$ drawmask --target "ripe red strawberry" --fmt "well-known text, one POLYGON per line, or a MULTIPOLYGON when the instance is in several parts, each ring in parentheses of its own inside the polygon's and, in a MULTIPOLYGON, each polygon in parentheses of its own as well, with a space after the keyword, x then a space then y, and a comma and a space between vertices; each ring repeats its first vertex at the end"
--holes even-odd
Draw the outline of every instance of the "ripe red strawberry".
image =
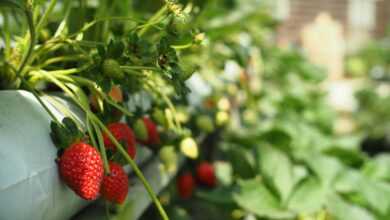
POLYGON ((62 178, 67 185, 78 195, 82 198, 88 200, 93 200, 97 198, 99 193, 100 186, 103 178, 103 163, 99 153, 95 148, 83 142, 79 142, 74 144, 67 148, 58 160, 59 164, 59 171, 62 178))
MULTIPOLYGON (((127 151, 130 156, 130 157, 134 159, 136 154, 136 144, 135 137, 132 130, 127 124, 119 122, 115 122, 117 123, 112 123, 107 126, 109 130, 118 141, 125 144, 127 149, 127 151)), ((114 153, 116 150, 116 146, 112 143, 107 134, 103 134, 104 143, 106 148, 112 150, 114 153)))
POLYGON ((195 187, 195 182, 193 177, 191 173, 190 172, 186 172, 177 179, 177 188, 179 195, 182 199, 187 199, 191 197, 193 193, 193 191, 195 187))
POLYGON ((157 128, 156 124, 150 119, 147 117, 143 117, 143 121, 147 131, 147 139, 145 140, 140 140, 141 143, 148 145, 155 145, 160 144, 160 137, 157 128))
POLYGON ((102 196, 107 200, 115 203, 122 204, 125 200, 127 196, 128 190, 128 177, 123 169, 119 164, 112 162, 109 163, 110 169, 110 174, 105 176, 104 176, 101 189, 100 191, 102 196))
POLYGON ((197 178, 199 181, 201 183, 205 185, 210 187, 214 187, 216 184, 216 178, 214 168, 211 163, 205 162, 203 162, 199 164, 196 169, 197 178))

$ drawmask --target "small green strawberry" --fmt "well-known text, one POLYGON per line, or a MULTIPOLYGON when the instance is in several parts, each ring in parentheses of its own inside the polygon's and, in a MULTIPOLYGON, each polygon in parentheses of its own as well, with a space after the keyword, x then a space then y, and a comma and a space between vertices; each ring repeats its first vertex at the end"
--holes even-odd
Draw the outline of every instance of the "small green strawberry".
POLYGON ((172 172, 176 171, 177 167, 178 157, 174 146, 165 146, 163 147, 162 147, 159 153, 160 160, 161 160, 164 165, 164 166, 168 172, 172 172))
POLYGON ((135 135, 138 140, 146 141, 148 138, 148 131, 146 126, 143 120, 141 119, 137 119, 133 126, 133 128, 135 135))
POLYGON ((165 112, 160 109, 154 109, 152 115, 152 119, 158 123, 156 124, 158 124, 164 127, 167 127, 168 125, 166 117, 164 113, 165 112))
POLYGON ((122 70, 120 69, 120 65, 116 60, 112 59, 105 59, 102 66, 103 72, 104 75, 110 78, 117 79, 122 79, 124 78, 124 74, 122 70))
POLYGON ((213 119, 207 115, 201 115, 196 118, 196 124, 199 129, 207 133, 214 131, 214 126, 213 119))

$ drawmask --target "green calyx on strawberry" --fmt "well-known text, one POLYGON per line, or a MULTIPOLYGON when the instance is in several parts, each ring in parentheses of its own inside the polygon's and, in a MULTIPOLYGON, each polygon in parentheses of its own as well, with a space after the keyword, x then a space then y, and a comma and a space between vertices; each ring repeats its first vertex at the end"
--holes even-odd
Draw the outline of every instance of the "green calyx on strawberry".
MULTIPOLYGON (((132 130, 127 124, 119 122, 114 122, 116 123, 112 123, 107 126, 108 129, 118 142, 123 143, 124 143, 128 153, 130 157, 134 159, 136 155, 136 142, 134 134, 132 130)), ((113 152, 116 152, 116 148, 114 144, 109 137, 108 134, 104 133, 103 136, 104 143, 105 147, 113 152)))
POLYGON ((50 125, 51 129, 51 131, 50 135, 54 144, 60 149, 64 149, 76 142, 81 141, 84 136, 83 132, 80 131, 76 124, 71 118, 67 117, 65 117, 62 121, 62 123, 59 123, 52 121, 50 125))
POLYGON ((195 188, 195 181, 191 173, 189 172, 185 172, 185 173, 179 176, 176 183, 177 189, 179 196, 183 199, 189 199, 192 195, 195 188))
POLYGON ((103 163, 100 155, 98 151, 93 147, 85 143, 81 142, 76 142, 69 147, 64 150, 63 154, 59 157, 57 161, 59 166, 59 172, 64 182, 78 195, 82 198, 86 200, 93 200, 97 198, 99 194, 99 191, 103 177, 104 172, 103 167, 103 163))
POLYGON ((103 179, 100 192, 101 192, 102 197, 109 201, 114 203, 121 204, 124 202, 127 196, 128 192, 128 187, 129 180, 128 182, 128 177, 121 165, 118 164, 113 162, 109 163, 110 170, 110 174, 104 176, 103 179))
POLYGON ((120 68, 120 64, 114 59, 105 59, 103 62, 102 66, 102 70, 104 75, 109 78, 121 80, 119 79, 123 79, 125 75, 124 74, 123 70, 120 68))
POLYGON ((215 172, 213 165, 208 162, 201 162, 196 168, 196 173, 198 181, 202 184, 209 187, 215 187, 217 182, 215 172))
POLYGON ((147 145, 156 145, 160 144, 160 136, 156 125, 151 119, 147 117, 143 117, 142 119, 139 119, 135 122, 134 127, 137 138, 138 139, 140 143, 147 145))

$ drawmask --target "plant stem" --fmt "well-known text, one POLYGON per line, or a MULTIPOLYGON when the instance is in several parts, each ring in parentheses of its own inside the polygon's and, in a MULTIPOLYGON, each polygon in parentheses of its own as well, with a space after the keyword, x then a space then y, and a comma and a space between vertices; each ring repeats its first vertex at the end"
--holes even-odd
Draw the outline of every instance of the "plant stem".
MULTIPOLYGON (((106 153, 103 139, 101 131, 98 126, 94 123, 93 124, 93 120, 91 120, 93 126, 96 134, 97 136, 98 141, 98 145, 100 149, 103 158, 105 173, 108 174, 110 173, 109 163, 107 158, 107 154, 106 153)), ((89 118, 88 120, 90 120, 89 118)))
POLYGON ((149 70, 156 71, 160 72, 161 70, 155 67, 141 66, 120 66, 121 69, 126 70, 149 70))
POLYGON ((175 108, 173 104, 166 94, 163 92, 157 89, 157 86, 150 83, 151 82, 146 82, 147 87, 152 91, 157 94, 161 96, 161 97, 165 102, 168 106, 169 108, 172 112, 173 117, 175 122, 175 126, 180 130, 181 130, 181 125, 179 119, 177 117, 177 113, 175 108))
POLYGON ((54 8, 57 2, 57 0, 51 0, 47 9, 36 26, 36 33, 39 34, 40 30, 41 29, 43 25, 46 21, 49 15, 54 8))
POLYGON ((109 104, 116 108, 122 112, 126 115, 130 117, 134 116, 133 115, 133 114, 123 107, 114 101, 109 98, 106 94, 98 89, 98 85, 94 82, 88 79, 82 77, 74 76, 66 76, 60 75, 56 77, 61 78, 73 82, 73 83, 76 82, 80 84, 85 85, 92 89, 96 92, 109 104))
POLYGON ((40 97, 38 93, 35 90, 35 89, 30 86, 29 83, 22 78, 22 81, 24 84, 28 89, 35 97, 37 100, 42 106, 45 110, 55 122, 60 124, 59 120, 57 119, 40 97))
POLYGON ((76 54, 77 55, 61 56, 48 59, 42 64, 41 63, 40 68, 42 68, 54 63, 69 61, 79 61, 77 60, 85 59, 85 57, 84 55, 80 55, 76 54))
POLYGON ((11 53, 11 38, 10 34, 11 34, 9 27, 9 14, 7 12, 3 12, 4 14, 4 23, 3 28, 5 47, 5 57, 10 57, 11 53))
POLYGON ((53 106, 62 113, 68 117, 72 118, 76 123, 79 129, 82 129, 83 127, 82 121, 72 112, 69 110, 67 106, 66 106, 62 103, 54 98, 50 96, 47 96, 48 101, 50 102, 52 106, 53 106))
POLYGON ((163 7, 152 16, 142 28, 139 32, 139 37, 146 33, 149 28, 154 22, 159 20, 168 10, 168 9, 167 5, 164 5, 163 7))
POLYGON ((95 147, 99 145, 97 143, 96 141, 94 133, 94 129, 93 129, 89 119, 87 117, 86 124, 87 130, 93 146, 95 147))
POLYGON ((97 117, 93 117, 95 121, 108 136, 112 142, 113 142, 117 149, 122 155, 126 160, 132 168, 135 173, 143 184, 150 197, 155 204, 163 220, 169 220, 169 219, 165 211, 162 206, 153 190, 134 161, 128 154, 126 151, 111 133, 97 117))
POLYGON ((31 56, 35 45, 36 37, 35 29, 34 25, 33 16, 31 10, 32 5, 28 5, 27 7, 26 5, 25 13, 28 24, 30 35, 30 44, 26 54, 25 55, 20 65, 16 74, 18 77, 21 76, 23 71, 31 56))

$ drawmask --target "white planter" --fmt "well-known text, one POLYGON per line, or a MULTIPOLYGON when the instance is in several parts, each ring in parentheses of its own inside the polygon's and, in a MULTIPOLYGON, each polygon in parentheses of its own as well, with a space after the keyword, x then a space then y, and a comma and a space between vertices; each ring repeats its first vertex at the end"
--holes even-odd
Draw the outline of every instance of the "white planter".
MULTIPOLYGON (((81 199, 72 192, 59 178, 55 161, 56 155, 56 148, 53 144, 49 135, 51 118, 30 92, 23 91, 0 91, 0 220, 62 220, 69 219, 89 203, 81 199)), ((136 184, 131 187, 129 194, 129 202, 137 200, 134 207, 139 210, 132 216, 139 216, 142 211, 150 202, 140 183, 130 180, 136 184)), ((158 172, 159 162, 155 159, 146 169, 146 178, 151 177, 155 190, 159 191, 169 180, 169 175, 158 172)), ((146 148, 137 148, 137 164, 153 156, 146 148)), ((86 210, 82 215, 85 220, 90 214, 86 210)), ((57 111, 53 111, 60 120, 63 116, 57 111)), ((76 110, 69 105, 70 109, 76 110)))

